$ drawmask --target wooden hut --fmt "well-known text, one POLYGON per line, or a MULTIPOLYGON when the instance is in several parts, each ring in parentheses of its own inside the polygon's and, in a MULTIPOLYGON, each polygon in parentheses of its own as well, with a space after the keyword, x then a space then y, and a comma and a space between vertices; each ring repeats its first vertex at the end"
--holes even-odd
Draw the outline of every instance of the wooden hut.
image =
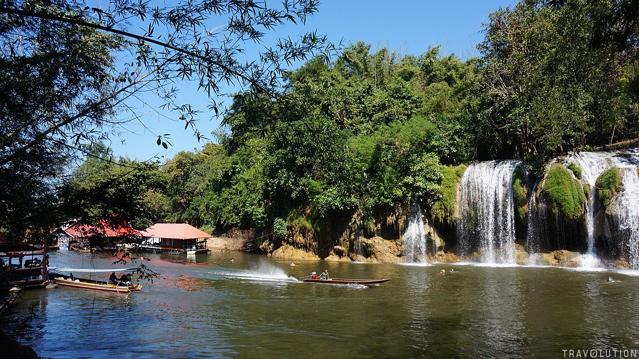
POLYGON ((148 249, 159 249, 165 252, 172 252, 192 254, 208 252, 207 245, 207 241, 211 235, 188 224, 184 223, 156 223, 141 233, 145 239, 141 247, 148 249))

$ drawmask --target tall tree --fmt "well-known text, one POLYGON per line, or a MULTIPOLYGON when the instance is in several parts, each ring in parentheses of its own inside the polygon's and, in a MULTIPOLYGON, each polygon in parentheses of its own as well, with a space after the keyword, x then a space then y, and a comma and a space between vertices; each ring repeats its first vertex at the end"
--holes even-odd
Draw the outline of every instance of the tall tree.
POLYGON ((636 97, 630 96, 627 77, 636 78, 636 58, 637 42, 636 21, 626 17, 636 12, 636 6, 625 0, 527 0, 519 3, 512 9, 500 10, 491 14, 485 40, 480 46, 483 56, 483 79, 481 89, 485 97, 478 130, 480 157, 524 157, 539 168, 547 159, 557 154, 589 145, 599 145, 639 135, 636 97))
MULTIPOLYGON (((270 45, 262 42, 266 35, 285 25, 302 23, 317 10, 317 0, 284 1, 278 5, 257 1, 212 0, 185 1, 155 6, 146 1, 130 0, 109 1, 98 4, 88 1, 48 0, 9 0, 0 2, 0 168, 2 172, 0 218, 3 230, 18 238, 27 223, 23 218, 37 218, 35 208, 43 208, 42 200, 55 201, 55 192, 62 166, 70 155, 86 155, 84 146, 107 140, 112 126, 123 126, 129 121, 144 121, 130 103, 142 92, 155 92, 164 103, 163 108, 173 111, 198 140, 203 137, 196 124, 200 114, 190 104, 179 102, 175 81, 183 79, 194 81, 211 97, 210 112, 215 117, 220 111, 218 100, 227 84, 270 95, 278 90, 287 66, 312 54, 331 50, 326 38, 313 32, 303 34, 298 39, 282 38, 270 45), (29 181, 32 185, 22 187, 23 191, 14 191, 14 187, 29 181), (249 43, 257 49, 252 56, 247 55, 249 43)), ((164 136, 158 136, 157 143, 166 147, 168 143, 164 136)))

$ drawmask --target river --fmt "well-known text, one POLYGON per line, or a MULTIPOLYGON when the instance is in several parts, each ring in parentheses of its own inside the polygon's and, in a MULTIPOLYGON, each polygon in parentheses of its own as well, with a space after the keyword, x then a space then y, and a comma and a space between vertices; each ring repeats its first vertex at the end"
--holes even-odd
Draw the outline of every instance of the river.
MULTIPOLYGON (((1 320, 0 326, 21 342, 31 345, 43 357, 66 358, 93 357, 143 358, 174 357, 329 358, 488 357, 563 357, 563 349, 639 348, 639 277, 613 272, 586 272, 555 268, 517 267, 488 267, 463 265, 404 266, 400 265, 309 262, 293 266, 261 256, 230 252, 205 255, 192 260, 177 256, 154 255, 145 264, 162 275, 152 283, 146 283, 142 291, 127 295, 63 288, 23 291, 19 302, 1 320), (327 268, 333 277, 391 278, 390 282, 376 287, 336 286, 301 283, 294 279, 314 270, 319 272, 327 268)), ((68 252, 51 254, 51 266, 109 267, 112 259, 68 252)))

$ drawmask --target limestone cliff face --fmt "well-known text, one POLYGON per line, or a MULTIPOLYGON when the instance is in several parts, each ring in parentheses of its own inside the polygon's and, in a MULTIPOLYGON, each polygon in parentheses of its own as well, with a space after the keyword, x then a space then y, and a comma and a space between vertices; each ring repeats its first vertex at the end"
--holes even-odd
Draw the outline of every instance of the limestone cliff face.
POLYGON ((277 259, 289 261, 298 261, 317 260, 321 259, 315 254, 286 244, 280 247, 269 254, 272 258, 277 259))
POLYGON ((364 256, 369 262, 388 263, 396 263, 400 262, 401 248, 401 243, 396 240, 389 240, 379 237, 375 237, 363 240, 364 246, 364 256))
MULTIPOLYGON (((587 178, 587 167, 580 167, 566 158, 557 158, 549 164, 542 175, 536 179, 524 169, 517 168, 512 178, 512 190, 517 264, 533 263, 555 265, 575 265, 575 253, 585 253, 594 236, 595 248, 598 256, 610 261, 620 260, 627 261, 623 254, 628 252, 628 233, 624 229, 628 219, 628 203, 619 199, 619 194, 624 188, 609 188, 600 184, 593 185, 594 174, 587 178)), ((256 245, 244 247, 257 248, 257 252, 268 253, 279 258, 320 258, 331 261, 345 261, 396 262, 406 260, 402 257, 403 235, 406 231, 411 214, 410 203, 374 208, 366 213, 359 211, 335 213, 321 220, 310 218, 310 209, 302 213, 300 218, 288 223, 288 234, 282 238, 274 239, 266 235, 255 241, 256 245)), ((460 188, 463 184, 460 179, 468 171, 465 166, 446 167, 446 183, 442 183, 442 197, 433 201, 425 200, 429 205, 423 209, 423 232, 426 238, 427 255, 430 261, 454 262, 459 260, 457 233, 460 220, 460 188)), ((474 248, 465 259, 477 257, 479 248, 474 248)))

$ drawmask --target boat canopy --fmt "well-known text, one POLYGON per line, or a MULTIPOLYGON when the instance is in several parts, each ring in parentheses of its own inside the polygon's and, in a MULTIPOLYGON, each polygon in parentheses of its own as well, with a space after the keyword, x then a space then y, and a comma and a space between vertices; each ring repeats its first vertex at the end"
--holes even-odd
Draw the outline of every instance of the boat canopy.
POLYGON ((66 272, 89 273, 103 273, 120 272, 135 271, 139 269, 139 267, 123 268, 109 268, 103 269, 81 268, 63 268, 49 267, 50 270, 54 270, 60 272, 66 272))

